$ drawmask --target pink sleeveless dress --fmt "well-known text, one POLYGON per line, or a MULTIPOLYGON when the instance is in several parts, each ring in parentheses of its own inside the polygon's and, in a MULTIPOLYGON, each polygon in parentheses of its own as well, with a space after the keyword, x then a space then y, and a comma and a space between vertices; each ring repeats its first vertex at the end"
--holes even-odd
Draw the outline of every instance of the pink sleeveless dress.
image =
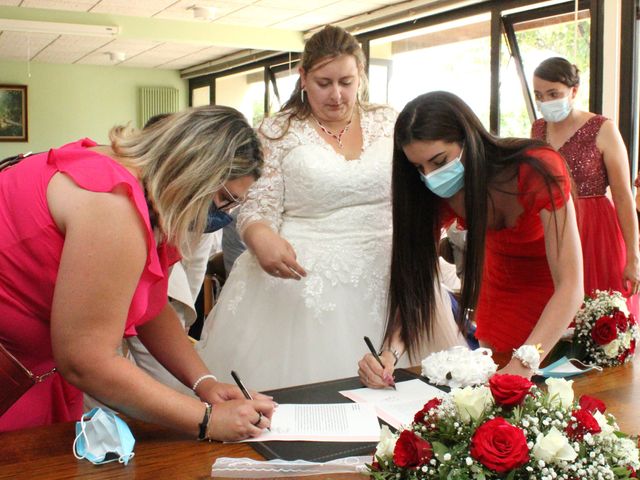
MULTIPOLYGON (((609 182, 602 153, 596 146, 596 137, 607 118, 600 115, 594 115, 558 150, 566 160, 577 189, 576 208, 578 225, 583 251, 584 273, 584 288, 587 295, 594 290, 616 290, 624 293, 632 313, 637 316, 637 295, 630 298, 623 285, 623 272, 626 261, 626 252, 625 245, 614 206, 611 200, 605 195, 609 182)), ((539 119, 532 125, 532 138, 547 141, 547 122, 543 119, 539 119)))
MULTIPOLYGON (((54 368, 50 334, 50 314, 55 285, 64 239, 49 213, 46 197, 47 184, 55 173, 64 172, 82 188, 97 192, 110 192, 117 186, 127 186, 130 197, 146 227, 148 251, 147 262, 134 294, 128 314, 124 336, 136 335, 136 326, 154 318, 167 302, 167 268, 179 258, 176 249, 166 244, 156 245, 149 219, 149 214, 143 190, 135 177, 110 158, 87 149, 96 145, 92 140, 84 139, 28 158, 0 173, 0 342, 19 360, 37 376, 54 368)), ((0 419, 0 432, 78 419, 82 413, 82 392, 65 381, 58 372, 30 388, 0 419)))

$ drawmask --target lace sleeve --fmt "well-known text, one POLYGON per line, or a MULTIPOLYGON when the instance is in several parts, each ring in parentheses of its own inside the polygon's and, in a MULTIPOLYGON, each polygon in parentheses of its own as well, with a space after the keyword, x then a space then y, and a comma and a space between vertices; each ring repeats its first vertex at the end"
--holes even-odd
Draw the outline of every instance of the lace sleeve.
POLYGON ((267 137, 277 137, 281 134, 282 122, 278 117, 265 119, 258 133, 264 149, 265 161, 262 176, 252 185, 247 194, 247 198, 238 215, 237 226, 238 233, 243 237, 244 232, 250 224, 260 221, 269 225, 276 233, 281 226, 284 198, 284 181, 281 167, 281 163, 285 150, 283 139, 272 140, 267 137), (279 120, 279 126, 275 123, 279 120))

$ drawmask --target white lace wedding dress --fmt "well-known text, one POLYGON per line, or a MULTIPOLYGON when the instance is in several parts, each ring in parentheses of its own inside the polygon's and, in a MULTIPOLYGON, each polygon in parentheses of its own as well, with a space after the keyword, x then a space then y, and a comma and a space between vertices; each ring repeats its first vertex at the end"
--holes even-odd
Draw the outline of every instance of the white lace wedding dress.
MULTIPOLYGON (((287 133, 276 141, 261 136, 267 154, 263 175, 253 186, 238 218, 240 233, 249 224, 258 220, 267 222, 291 244, 308 275, 299 281, 274 278, 263 271, 252 253, 246 251, 237 259, 215 307, 206 320, 197 350, 211 371, 222 381, 232 382, 230 371, 235 369, 249 388, 261 390, 308 383, 357 375, 357 361, 368 351, 362 337, 366 335, 378 346, 384 331, 391 242, 391 220, 390 187, 392 156, 392 137, 395 114, 390 108, 359 111, 364 144, 360 158, 348 161, 321 138, 309 121, 292 120, 287 133)), ((261 130, 271 137, 280 136, 284 122, 281 116, 265 120, 261 130)), ((439 339, 446 343, 443 348, 461 341, 454 332, 439 339)))

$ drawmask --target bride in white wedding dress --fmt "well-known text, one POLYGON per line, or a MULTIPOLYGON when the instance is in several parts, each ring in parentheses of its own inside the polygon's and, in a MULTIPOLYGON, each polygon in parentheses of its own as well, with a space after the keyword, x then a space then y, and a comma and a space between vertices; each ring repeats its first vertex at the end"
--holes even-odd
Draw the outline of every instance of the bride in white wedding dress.
MULTIPOLYGON (((236 370, 250 389, 262 390, 327 380, 356 375, 358 361, 367 350, 362 336, 368 336, 379 346, 384 333, 391 244, 390 179, 395 113, 388 107, 362 105, 357 99, 358 90, 364 79, 364 61, 360 47, 354 37, 337 27, 326 27, 306 42, 297 89, 278 115, 264 120, 259 131, 265 150, 265 168, 262 177, 254 184, 238 217, 238 228, 249 249, 238 258, 227 280, 215 307, 206 320, 197 350, 210 369, 223 381, 230 379, 230 370, 236 370)), ((441 315, 428 350, 437 350, 464 343, 453 320, 448 297, 444 294, 441 315)))

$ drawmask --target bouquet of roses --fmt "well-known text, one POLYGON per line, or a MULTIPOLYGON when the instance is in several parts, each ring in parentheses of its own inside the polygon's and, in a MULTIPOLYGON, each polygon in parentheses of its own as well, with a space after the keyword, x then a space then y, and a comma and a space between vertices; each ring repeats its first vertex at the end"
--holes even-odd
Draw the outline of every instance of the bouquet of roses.
POLYGON ((575 328, 573 338, 573 344, 574 355, 586 363, 590 363, 604 367, 620 365, 631 360, 635 352, 636 344, 640 337, 640 331, 633 315, 629 313, 624 299, 620 292, 595 290, 591 296, 586 297, 583 305, 575 317, 575 328))
POLYGON ((489 385, 454 389, 446 399, 432 398, 415 416, 413 423, 397 434, 384 427, 370 470, 370 476, 377 480, 404 479, 410 480, 435 479, 445 480, 490 479, 505 478, 509 480, 594 479, 610 480, 636 478, 640 463, 637 440, 619 432, 614 416, 605 413, 606 406, 599 400, 585 395, 575 402, 572 382, 564 379, 547 379, 546 393, 524 377, 497 374, 490 378, 489 385))

